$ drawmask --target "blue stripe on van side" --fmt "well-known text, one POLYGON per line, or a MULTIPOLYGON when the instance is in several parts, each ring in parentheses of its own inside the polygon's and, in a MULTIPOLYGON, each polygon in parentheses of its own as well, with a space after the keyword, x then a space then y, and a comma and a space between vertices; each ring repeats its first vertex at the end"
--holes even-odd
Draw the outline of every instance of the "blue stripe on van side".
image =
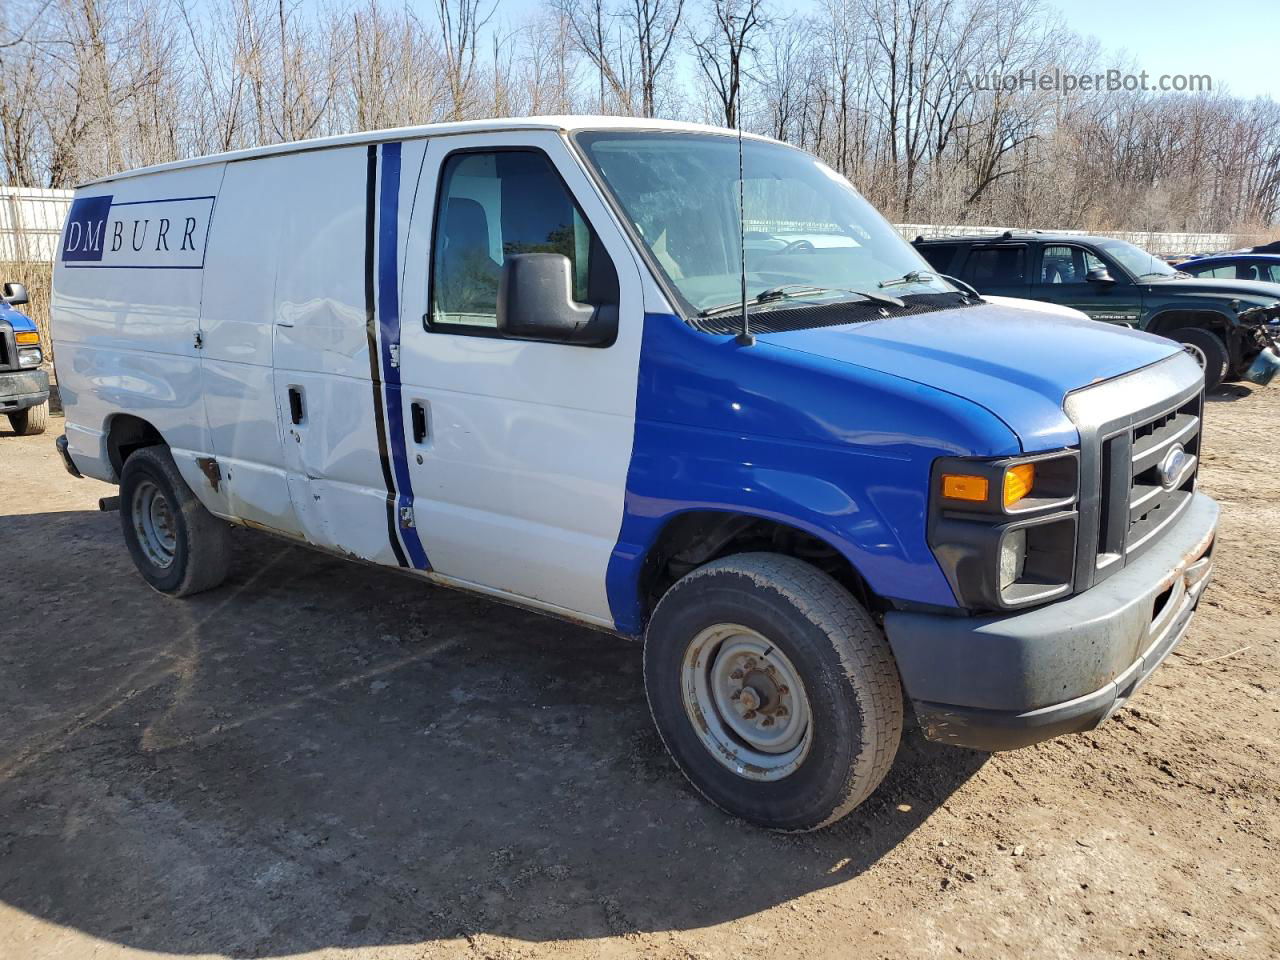
POLYGON ((364 255, 363 271, 366 337, 375 433, 385 496, 385 512, 388 542, 399 567, 406 567, 408 563, 397 530, 398 523, 394 491, 395 487, 387 441, 381 363, 379 354, 376 303, 377 187, 378 153, 376 145, 370 144, 367 150, 365 196, 364 255))
MULTIPOLYGON (((393 365, 393 345, 398 355, 400 340, 397 247, 401 160, 401 144, 388 142, 382 149, 378 228, 378 320, 380 329, 382 371, 386 400, 386 419, 397 497, 397 511, 413 507, 414 499, 406 451, 400 369, 397 361, 393 365)), ((430 570, 429 562, 416 528, 399 523, 399 533, 411 566, 420 570, 430 570)))

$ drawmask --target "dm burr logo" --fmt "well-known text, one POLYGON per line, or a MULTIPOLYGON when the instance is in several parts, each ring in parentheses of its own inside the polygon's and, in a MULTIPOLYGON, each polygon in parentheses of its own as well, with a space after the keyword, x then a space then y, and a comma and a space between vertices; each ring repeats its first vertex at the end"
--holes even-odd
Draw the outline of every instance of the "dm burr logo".
POLYGON ((77 198, 73 203, 63 232, 61 258, 65 266, 159 269, 202 269, 214 200, 212 196, 181 197, 122 201, 111 194, 77 198))

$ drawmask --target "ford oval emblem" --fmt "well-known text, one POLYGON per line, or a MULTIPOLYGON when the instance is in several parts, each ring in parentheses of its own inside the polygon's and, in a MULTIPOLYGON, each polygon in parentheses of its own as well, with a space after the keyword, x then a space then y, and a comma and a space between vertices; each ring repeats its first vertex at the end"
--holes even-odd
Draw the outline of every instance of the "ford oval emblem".
POLYGON ((1161 484, 1165 490, 1171 490, 1178 482, 1189 459, 1188 455, 1181 444, 1175 444, 1165 455, 1160 462, 1159 469, 1161 484))

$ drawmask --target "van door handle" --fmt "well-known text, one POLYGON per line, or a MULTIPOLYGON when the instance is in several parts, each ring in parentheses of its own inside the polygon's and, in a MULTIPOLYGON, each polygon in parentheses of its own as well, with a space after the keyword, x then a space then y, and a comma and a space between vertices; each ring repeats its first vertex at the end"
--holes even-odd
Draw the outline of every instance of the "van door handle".
POLYGON ((296 387, 288 387, 288 395, 291 419, 293 425, 297 425, 302 422, 304 415, 304 411, 302 394, 300 388, 296 387))
POLYGON ((412 430, 414 442, 421 444, 425 442, 427 434, 426 412, 423 403, 416 401, 411 404, 411 418, 412 430))

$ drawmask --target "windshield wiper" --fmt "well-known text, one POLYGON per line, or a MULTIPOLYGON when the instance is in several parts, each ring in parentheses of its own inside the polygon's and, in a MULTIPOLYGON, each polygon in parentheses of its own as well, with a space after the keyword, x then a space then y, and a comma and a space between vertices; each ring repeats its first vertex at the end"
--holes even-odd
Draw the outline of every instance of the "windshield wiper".
POLYGON ((921 270, 917 269, 909 272, 898 278, 883 281, 878 285, 882 288, 907 284, 924 282, 931 277, 943 280, 951 284, 961 296, 977 300, 982 299, 978 291, 968 284, 953 277, 930 270, 921 270))
MULTIPOLYGON (((766 289, 748 300, 748 307, 761 305, 782 300, 827 293, 843 293, 857 295, 867 300, 901 308, 906 305, 900 298, 874 292, 848 288, 813 286, 801 284, 788 284, 766 289)), ((741 299, 700 310, 697 316, 708 317, 741 309, 741 299)))
POLYGON ((931 270, 923 270, 917 269, 909 272, 897 278, 883 281, 879 285, 880 288, 923 282, 930 277, 938 277, 942 276, 931 270))

